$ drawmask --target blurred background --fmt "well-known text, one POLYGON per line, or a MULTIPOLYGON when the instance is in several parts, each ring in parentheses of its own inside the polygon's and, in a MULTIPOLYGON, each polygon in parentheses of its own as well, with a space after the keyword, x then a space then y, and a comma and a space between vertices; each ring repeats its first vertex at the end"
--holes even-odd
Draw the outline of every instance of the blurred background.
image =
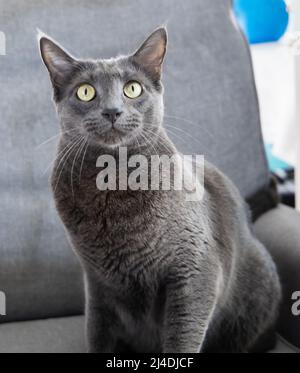
POLYGON ((263 134, 269 162, 269 167, 279 182, 279 187, 283 202, 293 207, 297 205, 300 210, 300 93, 300 0, 234 0, 234 11, 237 19, 251 46, 251 51, 260 106, 263 134), (297 190, 297 198, 295 201, 295 190, 297 190))

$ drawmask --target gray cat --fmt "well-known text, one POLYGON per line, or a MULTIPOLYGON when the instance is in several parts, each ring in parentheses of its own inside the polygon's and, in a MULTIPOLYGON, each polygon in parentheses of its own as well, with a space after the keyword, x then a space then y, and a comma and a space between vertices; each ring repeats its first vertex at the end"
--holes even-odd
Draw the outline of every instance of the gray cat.
POLYGON ((120 147, 127 147, 128 155, 141 154, 149 159, 154 154, 172 156, 178 152, 163 128, 164 111, 161 72, 167 44, 166 29, 160 28, 153 33, 133 55, 105 60, 78 60, 68 54, 56 43, 44 36, 40 37, 41 56, 49 72, 54 90, 54 98, 61 127, 61 135, 57 157, 52 176, 52 186, 58 212, 74 249, 83 267, 86 286, 86 314, 88 350, 92 352, 154 352, 177 353, 218 352, 253 352, 276 321, 281 291, 276 268, 268 252, 252 234, 246 207, 235 186, 219 171, 209 163, 204 164, 205 192, 201 201, 187 202, 185 190, 100 190, 95 183, 100 170, 96 165, 99 156, 105 154, 113 156, 119 165, 118 151, 120 147))

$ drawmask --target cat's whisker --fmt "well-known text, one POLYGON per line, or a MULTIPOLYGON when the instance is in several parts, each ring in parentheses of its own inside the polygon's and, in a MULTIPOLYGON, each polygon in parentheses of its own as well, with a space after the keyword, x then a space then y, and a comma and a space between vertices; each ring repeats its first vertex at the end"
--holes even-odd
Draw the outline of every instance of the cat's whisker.
POLYGON ((81 138, 81 136, 77 136, 74 140, 74 141, 68 144, 60 154, 63 153, 61 157, 58 156, 59 162, 56 166, 55 168, 55 172, 54 176, 55 176, 60 167, 61 163, 63 162, 65 158, 72 150, 77 143, 81 138), (65 148, 66 150, 64 153, 65 148), (67 147, 68 149, 66 149, 67 147))
POLYGON ((173 132, 173 130, 172 132, 170 128, 167 129, 168 132, 179 140, 182 141, 182 140, 187 144, 188 144, 188 140, 181 136, 176 133, 173 132))
MULTIPOLYGON (((167 130, 168 131, 171 133, 170 128, 174 128, 173 129, 178 131, 184 134, 190 138, 194 141, 196 141, 199 145, 203 146, 203 145, 198 139, 193 137, 192 135, 185 131, 181 128, 177 127, 170 123, 167 123, 165 120, 162 124, 167 130)), ((144 124, 153 126, 154 124, 158 125, 161 123, 145 122, 144 123, 144 124)), ((182 137, 176 136, 173 132, 172 134, 181 140, 183 139, 182 137)), ((185 143, 186 142, 188 141, 184 139, 185 143)), ((179 117, 178 119, 180 119, 179 117)), ((194 125, 196 125, 195 123, 194 125)), ((146 130, 148 130, 147 128, 146 130)))
POLYGON ((150 139, 145 136, 146 139, 148 144, 150 144, 150 145, 154 151, 156 153, 153 155, 158 155, 159 157, 159 152, 157 146, 155 146, 155 144, 153 140, 154 139, 150 139))
POLYGON ((205 128, 198 123, 196 123, 192 121, 185 118, 181 118, 181 117, 166 115, 166 114, 163 116, 169 120, 175 120, 184 122, 190 125, 192 125, 199 128, 200 127, 201 127, 201 131, 205 132, 208 135, 212 138, 213 138, 213 134, 210 132, 205 128))
POLYGON ((172 116, 170 115, 164 114, 164 117, 171 119, 172 119, 185 122, 186 123, 191 124, 197 126, 199 125, 188 119, 176 116, 172 116))
MULTIPOLYGON (((172 135, 180 140, 182 140, 182 138, 183 137, 181 137, 175 133, 169 130, 168 130, 172 135)), ((163 136, 159 135, 162 140, 163 140, 163 144, 166 150, 169 151, 169 150, 164 144, 164 140, 163 136)), ((184 142, 187 143, 187 140, 185 139, 183 139, 184 142)))
POLYGON ((157 148, 154 146, 153 141, 152 141, 143 134, 141 134, 143 139, 146 143, 146 144, 151 146, 154 151, 155 155, 159 155, 157 148))
POLYGON ((77 151, 76 152, 73 161, 71 169, 71 177, 70 175, 71 181, 71 188, 73 199, 74 197, 74 186, 73 179, 74 169, 77 157, 80 157, 80 154, 83 149, 83 148, 85 144, 85 137, 83 137, 81 142, 79 142, 77 151))
MULTIPOLYGON (((171 128, 180 132, 186 135, 194 141, 196 142, 202 147, 203 145, 199 140, 188 133, 180 128, 175 126, 171 124, 169 124, 165 122, 164 124, 167 128, 169 132, 170 131, 171 133, 170 128, 171 128)), ((181 137, 180 139, 182 139, 181 137)), ((173 134, 174 136, 174 133, 173 134)))
POLYGON ((150 145, 156 154, 157 152, 154 146, 153 145, 145 135, 146 134, 141 133, 140 135, 142 138, 142 139, 146 144, 146 146, 149 146, 150 145))
POLYGON ((148 142, 152 147, 153 149, 154 147, 155 153, 154 155, 156 155, 160 156, 161 155, 158 150, 156 146, 154 145, 153 140, 149 140, 148 138, 148 142))
MULTIPOLYGON (((174 125, 163 120, 162 123, 158 122, 145 122, 145 124, 152 125, 162 125, 167 127, 168 125, 169 127, 171 126, 176 129, 179 130, 186 135, 194 139, 195 141, 195 138, 187 132, 185 131, 181 128, 174 126, 174 125)), ((184 118, 179 117, 175 116, 170 116, 165 114, 164 117, 165 119, 166 117, 168 121, 174 120, 181 121, 199 128, 200 126, 200 124, 193 122, 184 118)), ((213 137, 212 133, 207 130, 206 128, 202 127, 201 126, 201 131, 205 132, 210 138, 214 138, 213 137)))
POLYGON ((49 138, 40 144, 35 147, 35 149, 38 149, 44 145, 48 144, 49 142, 53 141, 59 137, 63 134, 66 134, 76 130, 78 129, 71 129, 71 130, 60 132, 57 134, 49 138))
MULTIPOLYGON (((180 141, 185 141, 183 142, 189 145, 190 144, 186 138, 177 134, 173 131, 171 131, 171 127, 174 130, 178 131, 183 134, 187 136, 197 143, 202 147, 203 145, 199 140, 195 138, 191 135, 185 131, 180 128, 173 125, 169 123, 164 122, 164 125, 169 133, 175 137, 180 141)), ((152 124, 154 123, 149 123, 149 125, 152 124)), ((146 122, 145 124, 147 124, 146 122)), ((207 152, 208 154, 208 151, 207 152)))
POLYGON ((138 139, 138 136, 136 136, 135 139, 138 145, 139 150, 141 148, 141 144, 138 139))
MULTIPOLYGON (((162 140, 162 144, 165 149, 165 151, 166 149, 168 154, 170 149, 168 149, 164 143, 164 138, 160 133, 152 131, 148 128, 146 130, 145 128, 145 133, 147 133, 155 136, 162 140)), ((150 137, 150 144, 152 140, 150 137)), ((157 152, 155 153, 158 155, 160 155, 157 152)))
POLYGON ((73 150, 77 147, 77 145, 81 143, 83 136, 80 136, 80 138, 73 142, 72 146, 71 147, 63 157, 63 159, 61 159, 59 164, 55 171, 55 176, 53 177, 56 177, 58 170, 59 167, 64 158, 65 159, 58 176, 56 184, 54 189, 54 193, 55 193, 58 185, 64 168, 67 162, 71 155, 73 150))
POLYGON ((79 186, 81 182, 81 177, 83 169, 84 162, 86 155, 89 145, 89 138, 87 138, 85 143, 86 147, 83 155, 80 168, 79 179, 79 186))
POLYGON ((59 183, 62 173, 67 162, 72 154, 73 150, 76 149, 77 145, 81 142, 82 138, 78 139, 77 140, 77 141, 73 143, 71 148, 66 152, 60 161, 58 166, 56 168, 54 174, 54 178, 58 179, 57 180, 54 190, 54 192, 55 192, 59 183), (58 177, 56 177, 58 171, 59 173, 58 177), (60 164, 61 166, 60 172, 59 170, 60 164))
POLYGON ((35 149, 38 149, 44 145, 45 145, 50 142, 58 138, 61 134, 62 133, 59 133, 49 138, 40 144, 35 147, 35 149))
MULTIPOLYGON (((68 143, 58 154, 57 153, 55 157, 46 168, 43 173, 42 175, 44 176, 47 172, 54 164, 54 163, 61 158, 59 157, 64 155, 62 154, 72 146, 72 142, 70 143, 68 143)), ((76 136, 75 139, 77 138, 76 136)))

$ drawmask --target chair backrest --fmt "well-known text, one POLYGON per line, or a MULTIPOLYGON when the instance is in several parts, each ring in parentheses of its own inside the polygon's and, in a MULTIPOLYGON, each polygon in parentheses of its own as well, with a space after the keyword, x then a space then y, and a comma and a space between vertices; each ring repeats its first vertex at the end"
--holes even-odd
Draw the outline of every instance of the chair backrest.
POLYGON ((54 157, 55 141, 39 146, 44 141, 57 133, 59 129, 51 99, 51 89, 48 77, 39 57, 36 39, 36 27, 56 39, 72 53, 81 57, 108 57, 133 51, 148 34, 159 25, 167 25, 169 33, 169 46, 164 72, 166 112, 166 122, 171 136, 181 151, 187 154, 201 154, 221 168, 238 186, 243 196, 248 197, 268 183, 268 172, 262 142, 257 98, 248 48, 233 19, 230 0, 127 0, 60 0, 56 1, 44 0, 0 0, 0 30, 6 35, 6 56, 0 55, 0 125, 2 142, 0 149, 0 221, 0 289, 7 293, 7 317, 0 317, 0 322, 5 321, 54 316, 81 312, 82 306, 82 284, 78 266, 75 258, 68 246, 62 226, 57 218, 48 184, 48 173, 44 173, 54 157))

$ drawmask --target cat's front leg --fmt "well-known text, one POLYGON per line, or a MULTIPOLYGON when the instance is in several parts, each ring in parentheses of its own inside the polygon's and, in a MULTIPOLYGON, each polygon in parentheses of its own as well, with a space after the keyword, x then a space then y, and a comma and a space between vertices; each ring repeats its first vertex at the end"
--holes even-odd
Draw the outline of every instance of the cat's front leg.
POLYGON ((169 278, 167 287, 165 316, 164 325, 163 348, 163 353, 197 353, 201 351, 207 330, 213 315, 214 310, 217 302, 218 282, 215 275, 193 272, 179 273, 169 278))
POLYGON ((105 290, 105 286, 98 280, 98 276, 94 272, 90 271, 85 274, 85 283, 86 309, 85 313, 86 319, 86 336, 88 352, 93 353, 111 353, 115 352, 117 342, 116 339, 116 330, 119 324, 117 315, 116 315, 113 301, 110 296, 105 290))
POLYGON ((116 344, 116 339, 115 334, 112 329, 115 325, 115 321, 113 319, 113 314, 107 309, 96 307, 90 304, 86 311, 86 334, 88 350, 89 353, 111 353, 115 352, 116 344))

